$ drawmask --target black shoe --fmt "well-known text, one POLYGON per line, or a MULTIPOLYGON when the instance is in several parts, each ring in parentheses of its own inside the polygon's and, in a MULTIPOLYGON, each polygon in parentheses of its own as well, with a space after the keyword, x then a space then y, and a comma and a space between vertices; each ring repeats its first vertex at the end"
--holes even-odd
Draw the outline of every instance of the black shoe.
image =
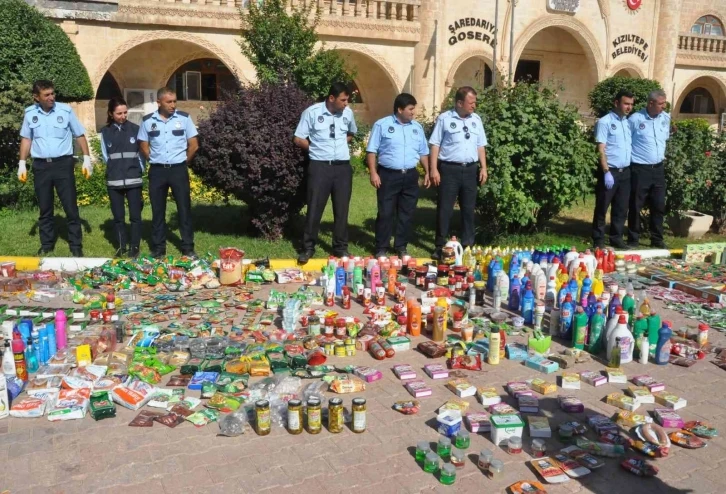
POLYGON ((75 249, 71 249, 72 258, 73 257, 81 258, 85 256, 84 255, 83 252, 81 248, 77 248, 75 249))
POLYGON ((37 255, 40 256, 42 256, 50 254, 53 252, 53 248, 46 248, 42 247, 37 251, 37 255))
POLYGON ((139 257, 140 252, 139 247, 131 247, 128 252, 127 254, 129 258, 135 259, 139 257))
POLYGON ((438 249, 435 249, 431 256, 432 259, 438 261, 440 261, 442 256, 442 251, 440 248, 436 248, 438 249))
POLYGON ((198 257, 196 253, 193 249, 189 249, 191 250, 186 250, 182 251, 182 256, 183 256, 196 259, 198 257))
POLYGON ((297 262, 302 265, 306 264, 313 256, 314 254, 314 250, 308 250, 301 252, 298 256, 297 262))
POLYGON ((651 242, 651 247, 655 248, 664 249, 668 249, 668 246, 662 241, 658 241, 654 242, 651 242))
POLYGON ((156 259, 161 259, 165 257, 166 255, 166 251, 162 251, 161 250, 157 251, 153 251, 151 252, 151 256, 156 259))
POLYGON ((124 246, 123 246, 118 249, 117 250, 114 256, 116 258, 126 258, 128 251, 126 247, 124 246))
POLYGON ((377 259, 381 257, 387 257, 387 252, 384 250, 377 250, 374 256, 377 259))

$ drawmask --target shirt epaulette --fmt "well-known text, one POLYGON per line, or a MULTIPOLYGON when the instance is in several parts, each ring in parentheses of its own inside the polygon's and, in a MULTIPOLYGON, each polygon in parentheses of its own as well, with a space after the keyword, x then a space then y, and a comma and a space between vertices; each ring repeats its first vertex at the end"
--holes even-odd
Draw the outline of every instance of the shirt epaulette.
POLYGON ((143 121, 147 121, 149 119, 153 116, 153 113, 150 113, 146 115, 142 118, 143 121))

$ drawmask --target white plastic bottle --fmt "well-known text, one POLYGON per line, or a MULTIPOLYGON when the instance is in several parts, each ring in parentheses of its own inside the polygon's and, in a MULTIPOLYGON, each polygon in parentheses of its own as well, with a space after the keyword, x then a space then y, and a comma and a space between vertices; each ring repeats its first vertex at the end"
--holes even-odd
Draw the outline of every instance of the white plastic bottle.
POLYGON ((619 317, 618 323, 607 341, 607 359, 610 360, 613 351, 619 351, 621 354, 621 364, 631 363, 632 361, 634 346, 635 342, 632 334, 627 327, 627 319, 623 313, 619 317))

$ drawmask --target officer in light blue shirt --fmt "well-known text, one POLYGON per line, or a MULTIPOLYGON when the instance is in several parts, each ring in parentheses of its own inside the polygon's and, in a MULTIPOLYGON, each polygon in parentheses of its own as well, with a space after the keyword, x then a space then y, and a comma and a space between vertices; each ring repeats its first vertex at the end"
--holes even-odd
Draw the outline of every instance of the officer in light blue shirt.
POLYGON ((599 155, 600 172, 597 174, 596 201, 592 227, 593 231, 592 236, 595 248, 604 248, 606 212, 611 206, 610 245, 620 249, 627 248, 623 239, 623 232, 629 204, 631 179, 630 163, 631 159, 631 133, 627 117, 633 108, 634 96, 630 91, 622 90, 615 97, 612 110, 598 120, 595 129, 595 138, 599 155))
POLYGON ((190 116, 185 112, 176 110, 177 99, 175 90, 165 87, 157 91, 158 110, 143 117, 137 138, 140 152, 149 164, 149 197, 152 209, 152 255, 157 258, 164 257, 166 253, 166 205, 169 188, 172 192, 177 206, 181 241, 182 256, 197 257, 194 248, 194 236, 191 213, 191 204, 188 166, 198 149, 197 131, 190 116))
POLYGON ((394 224, 394 216, 397 217, 394 248, 400 258, 407 254, 406 249, 410 234, 413 214, 417 203, 419 189, 417 165, 420 161, 424 169, 424 184, 427 189, 430 185, 428 162, 429 149, 427 145, 423 127, 414 118, 417 101, 411 94, 403 93, 397 96, 394 102, 394 114, 378 120, 372 128, 366 151, 371 184, 377 189, 378 215, 376 220, 375 247, 375 258, 386 256, 394 224))
POLYGON ((26 160, 29 154, 33 159, 34 186, 39 206, 39 233, 41 245, 38 255, 44 255, 53 251, 57 237, 54 219, 54 189, 57 194, 66 215, 69 246, 73 257, 82 257, 82 235, 80 218, 78 210, 76 186, 74 170, 73 139, 75 138, 83 154, 82 170, 86 178, 90 177, 93 171, 85 130, 78 120, 70 106, 55 101, 55 92, 53 82, 46 80, 37 80, 33 85, 33 97, 36 103, 26 109, 20 133, 21 138, 18 168, 18 178, 24 183, 27 178, 26 160))
POLYGON ((629 121, 632 138, 632 157, 630 206, 628 222, 628 245, 634 248, 639 247, 640 229, 640 212, 645 204, 649 202, 650 220, 651 246, 658 248, 667 248, 663 239, 663 219, 665 212, 666 187, 663 161, 665 157, 666 144, 671 132, 671 116, 664 112, 666 105, 666 93, 660 89, 649 93, 647 107, 630 116, 629 121))
POLYGON ((474 246, 475 234, 475 208, 478 186, 486 181, 487 173, 485 148, 488 143, 481 118, 475 113, 477 94, 473 88, 464 85, 456 91, 454 109, 444 112, 438 117, 429 142, 431 146, 430 171, 432 184, 439 186, 437 206, 437 221, 434 258, 438 260, 441 256, 441 250, 448 239, 450 219, 457 199, 460 207, 462 222, 461 245, 465 246, 474 246))
POLYGON ((302 249, 298 257, 298 263, 305 264, 314 255, 322 215, 328 200, 332 196, 334 220, 332 249, 335 256, 341 257, 348 256, 348 214, 352 188, 352 169, 350 163, 349 143, 358 131, 352 111, 348 106, 351 90, 343 83, 333 83, 325 101, 312 105, 303 112, 293 138, 295 145, 309 153, 310 162, 308 167, 307 198, 307 214, 305 224, 302 249))

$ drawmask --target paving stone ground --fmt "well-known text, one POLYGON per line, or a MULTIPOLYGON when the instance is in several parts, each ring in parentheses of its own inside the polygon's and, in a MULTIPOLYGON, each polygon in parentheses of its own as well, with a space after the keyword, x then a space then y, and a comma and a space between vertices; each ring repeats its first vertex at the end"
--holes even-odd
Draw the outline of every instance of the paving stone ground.
MULTIPOLYGON (((363 395, 368 401, 368 431, 362 435, 351 432, 291 435, 281 428, 274 429, 269 436, 259 437, 251 431, 237 438, 217 437, 217 423, 199 429, 186 422, 173 430, 156 423, 152 428, 135 428, 126 426, 137 413, 118 407, 118 417, 96 422, 89 416, 82 420, 51 423, 45 419, 6 419, 0 421, 0 492, 6 489, 13 493, 142 493, 146 494, 217 493, 362 493, 503 492, 515 481, 538 478, 528 465, 529 435, 524 433, 525 453, 512 457, 502 448, 494 448, 488 434, 473 434, 466 467, 458 471, 455 486, 442 486, 434 475, 425 473, 412 456, 418 440, 436 441, 435 410, 454 395, 444 387, 444 382, 424 378, 434 389, 433 396, 421 399, 422 407, 418 415, 404 416, 390 409, 393 402, 411 398, 391 371, 393 364, 408 363, 419 369, 432 361, 412 349, 380 363, 361 351, 355 358, 331 359, 333 363, 367 365, 380 369, 385 378, 369 385, 363 395), (505 463, 505 474, 497 481, 487 478, 475 465, 476 454, 483 448, 495 449, 495 457, 505 463)), ((656 479, 642 479, 620 469, 616 460, 607 458, 605 467, 582 479, 547 487, 548 493, 674 493, 726 493, 726 480, 720 475, 726 471, 726 438, 715 438, 704 449, 689 451, 673 446, 668 457, 654 462, 661 472, 656 479)), ((726 372, 705 360, 688 369, 680 367, 632 364, 623 365, 628 376, 646 373, 667 383, 667 389, 687 399, 689 405, 679 413, 687 420, 708 420, 722 431, 726 431, 726 372)), ((504 383, 544 376, 515 362, 504 360, 497 366, 485 366, 482 372, 468 372, 472 384, 497 386, 505 396, 504 383)), ((609 384, 596 388, 583 383, 580 391, 572 391, 586 403, 586 413, 597 412, 612 416, 617 410, 603 401, 607 394, 627 387, 609 384)), ((541 413, 549 417, 555 434, 558 423, 583 417, 566 415, 558 409, 556 398, 541 398, 541 413)), ((672 319, 675 329, 687 321, 671 311, 661 310, 664 319, 672 319)), ((604 370, 603 363, 578 364, 574 370, 604 370)), ((726 338, 712 330, 709 339, 718 346, 726 346, 726 338)), ((548 452, 564 447, 556 439, 548 439, 548 452)), ((471 410, 483 410, 482 406, 471 396, 471 410)), ((352 395, 344 396, 346 408, 350 406, 352 395)), ((651 410, 655 406, 647 404, 639 410, 651 410)))

